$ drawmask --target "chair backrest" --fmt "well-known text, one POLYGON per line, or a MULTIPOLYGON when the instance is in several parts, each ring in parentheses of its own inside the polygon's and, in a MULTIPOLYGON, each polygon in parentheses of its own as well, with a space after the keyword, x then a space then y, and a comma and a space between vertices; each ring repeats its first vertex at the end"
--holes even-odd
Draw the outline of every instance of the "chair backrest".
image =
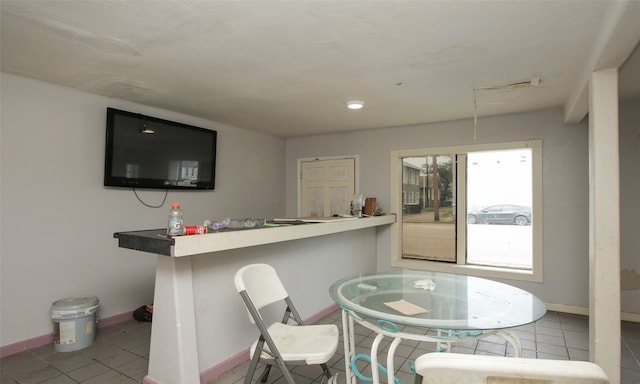
MULTIPOLYGON (((242 296, 244 291, 257 311, 264 307, 279 301, 283 300, 288 297, 287 291, 282 284, 275 270, 272 266, 265 264, 252 264, 241 268, 236 272, 234 280, 236 289, 242 296)), ((250 321, 255 324, 251 311, 247 309, 250 321)))
POLYGON ((596 364, 584 361, 537 359, 496 356, 473 355, 450 353, 428 353, 415 360, 416 378, 416 384, 454 383, 465 384, 511 383, 542 384, 608 384, 609 380, 603 370, 596 364))

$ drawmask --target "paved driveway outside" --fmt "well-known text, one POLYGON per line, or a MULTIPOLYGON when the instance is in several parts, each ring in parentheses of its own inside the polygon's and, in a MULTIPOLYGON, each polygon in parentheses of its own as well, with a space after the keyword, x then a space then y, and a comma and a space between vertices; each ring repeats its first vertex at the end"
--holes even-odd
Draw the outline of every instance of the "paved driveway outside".
MULTIPOLYGON (((480 225, 467 225, 467 262, 471 264, 494 265, 508 266, 518 268, 531 268, 532 254, 532 226, 504 225, 480 225)), ((403 226, 403 254, 438 260, 455 261, 455 223, 433 223, 433 213, 422 214, 406 216, 403 226)))

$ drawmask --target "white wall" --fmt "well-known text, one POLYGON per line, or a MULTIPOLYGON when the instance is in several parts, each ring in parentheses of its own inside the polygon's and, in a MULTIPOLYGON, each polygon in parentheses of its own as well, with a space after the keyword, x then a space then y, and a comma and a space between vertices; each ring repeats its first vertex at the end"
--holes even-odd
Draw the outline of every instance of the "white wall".
MULTIPOLYGON (((586 121, 577 125, 563 125, 563 112, 558 109, 485 118, 479 118, 476 143, 483 143, 543 139, 543 152, 544 284, 509 281, 510 283, 532 292, 546 302, 571 306, 588 307, 588 126, 586 121)), ((390 176, 390 150, 470 144, 474 143, 473 136, 473 125, 471 119, 447 122, 349 133, 296 138, 287 140, 287 214, 294 214, 296 210, 297 183, 295 170, 297 158, 304 158, 343 155, 360 155, 360 191, 367 196, 375 196, 384 211, 389 212, 390 176)), ((389 236, 386 232, 379 238, 378 261, 378 270, 389 270, 389 236)), ((626 229, 637 231, 635 224, 629 222, 626 229)), ((637 198, 632 204, 638 206, 637 198)))
POLYGON ((624 271, 621 277, 622 290, 621 295, 621 305, 623 312, 640 313, 640 233, 638 221, 640 217, 640 99, 633 102, 625 102, 620 104, 620 161, 621 165, 620 180, 620 197, 621 211, 620 215, 621 227, 621 270, 624 271))
MULTIPOLYGON (((54 300, 74 295, 96 295, 100 300, 99 317, 105 318, 125 313, 152 301, 156 256, 118 248, 113 232, 165 227, 170 202, 182 202, 186 224, 200 224, 206 219, 221 219, 225 217, 274 217, 283 215, 284 206, 277 203, 284 201, 284 140, 279 138, 166 111, 90 94, 3 73, 0 82, 1 109, 0 132, 1 157, 0 216, 1 297, 0 340, 3 346, 52 333, 50 306, 54 300), (104 188, 103 180, 106 111, 108 106, 218 130, 216 191, 169 192, 165 205, 158 209, 148 208, 139 203, 131 190, 104 188)), ((148 203, 159 204, 165 192, 144 190, 138 193, 148 203)))

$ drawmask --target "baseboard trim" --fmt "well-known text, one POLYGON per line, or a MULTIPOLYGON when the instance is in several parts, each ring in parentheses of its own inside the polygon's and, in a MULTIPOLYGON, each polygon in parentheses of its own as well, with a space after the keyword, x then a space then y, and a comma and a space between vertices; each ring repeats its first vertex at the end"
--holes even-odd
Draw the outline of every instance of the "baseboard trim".
MULTIPOLYGON (((31 349, 37 348, 49 344, 53 343, 53 333, 44 335, 0 347, 0 358, 8 356, 31 349)), ((122 323, 131 319, 133 315, 133 310, 132 312, 128 312, 102 319, 98 319, 96 328, 99 329, 122 323)))
POLYGON ((589 311, 587 307, 573 306, 569 305, 549 303, 545 303, 547 310, 552 311, 565 313, 582 315, 589 316, 589 311))
MULTIPOLYGON (((548 310, 565 313, 575 314, 589 316, 589 307, 571 306, 562 304, 544 303, 548 310)), ((621 321, 640 322, 640 313, 621 312, 621 321)))
POLYGON ((621 320, 626 321, 632 322, 636 322, 640 323, 640 313, 634 313, 622 312, 621 315, 621 320))
POLYGON ((97 329, 100 329, 125 322, 133 319, 133 310, 132 312, 128 312, 113 316, 103 319, 98 319, 97 325, 97 329))
MULTIPOLYGON (((248 348, 228 359, 200 373, 200 383, 207 383, 212 381, 231 370, 242 364, 250 359, 250 353, 248 348)), ((245 372, 243 372, 241 376, 245 376, 245 372)))
POLYGON ((37 337, 12 344, 0 347, 0 358, 2 358, 25 351, 31 349, 40 347, 49 344, 53 342, 53 333, 37 337))
POLYGON ((314 324, 340 308, 338 304, 334 304, 330 306, 313 315, 306 319, 304 319, 305 324, 314 324))

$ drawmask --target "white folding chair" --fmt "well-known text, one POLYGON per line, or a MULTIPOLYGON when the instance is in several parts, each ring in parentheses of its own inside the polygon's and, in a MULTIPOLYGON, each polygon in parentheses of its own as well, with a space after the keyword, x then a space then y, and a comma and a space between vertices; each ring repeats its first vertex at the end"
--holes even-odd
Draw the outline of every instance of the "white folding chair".
POLYGON ((416 377, 415 384, 489 384, 494 383, 504 384, 508 383, 535 384, 608 384, 609 380, 603 370, 597 365, 591 362, 579 361, 539 359, 448 353, 427 353, 417 358, 415 362, 416 377))
POLYGON ((295 382, 287 366, 294 365, 320 365, 329 383, 336 381, 326 364, 335 354, 338 344, 339 335, 338 328, 334 325, 304 325, 288 294, 277 275, 274 268, 266 264, 254 264, 243 267, 235 273, 235 283, 236 289, 242 298, 249 315, 250 321, 256 325, 260 332, 259 338, 252 346, 250 351, 251 361, 245 380, 245 384, 251 384, 256 369, 259 362, 267 364, 260 380, 265 382, 272 366, 276 364, 281 370, 289 384, 294 384, 295 382), (261 310, 266 307, 283 302, 287 305, 282 320, 274 322, 270 325, 265 324, 261 310))

